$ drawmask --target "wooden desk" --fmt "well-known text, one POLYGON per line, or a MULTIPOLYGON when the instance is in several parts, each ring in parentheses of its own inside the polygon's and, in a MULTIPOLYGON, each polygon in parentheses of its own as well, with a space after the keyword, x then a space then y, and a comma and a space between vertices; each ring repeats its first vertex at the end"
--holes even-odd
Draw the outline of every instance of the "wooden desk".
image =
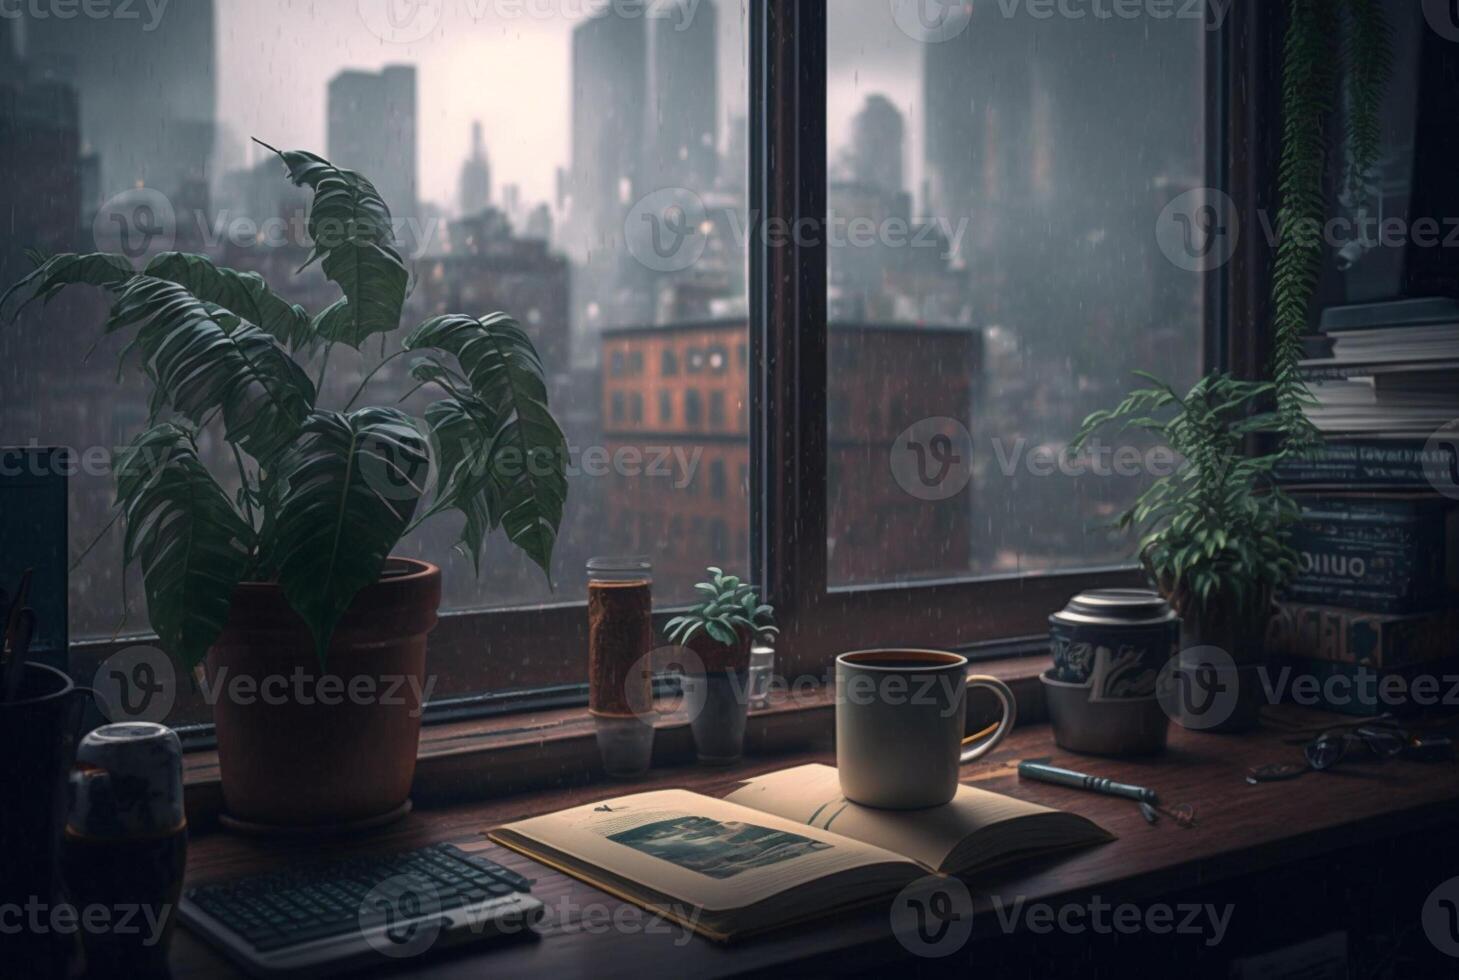
MULTIPOLYGON (((520 818, 622 793, 676 786, 721 796, 749 775, 810 761, 831 761, 829 754, 811 753, 752 759, 730 771, 688 767, 659 771, 635 785, 608 784, 526 795, 412 814, 398 825, 364 840, 335 845, 263 843, 217 832, 190 842, 189 883, 357 849, 409 847, 450 840, 475 849, 538 880, 533 893, 549 907, 539 936, 398 963, 396 969, 413 977, 575 977, 715 976, 756 971, 824 972, 842 969, 869 971, 902 958, 922 970, 944 965, 966 976, 979 944, 1004 940, 992 899, 1069 903, 1101 899, 1150 903, 1175 894, 1210 896, 1232 881, 1266 873, 1284 881, 1339 854, 1367 850, 1386 855, 1390 840, 1453 842, 1455 834, 1410 835, 1459 826, 1459 765, 1407 762, 1345 764, 1341 772, 1309 774, 1295 781, 1251 786, 1243 780, 1247 766, 1299 759, 1299 750, 1282 742, 1294 733, 1270 725, 1248 737, 1200 734, 1172 728, 1170 751, 1157 760, 1141 762, 1081 758, 1055 749, 1046 725, 1021 728, 989 760, 965 768, 963 780, 994 791, 1085 813, 1119 836, 1115 843, 986 874, 967 882, 976 904, 974 939, 966 950, 943 961, 916 960, 892 937, 886 904, 813 927, 784 930, 726 948, 685 934, 673 924, 658 922, 646 933, 647 914, 482 839, 483 830, 520 818), (1183 830, 1167 820, 1150 827, 1131 802, 1019 780, 1012 767, 1021 759, 1044 756, 1061 765, 1155 788, 1168 803, 1192 803, 1200 826, 1183 830)), ((177 980, 235 975, 227 963, 183 926, 175 934, 172 959, 177 980)), ((1413 922, 1428 892, 1459 871, 1434 850, 1436 864, 1405 867, 1414 895, 1413 922)), ((1334 716, 1281 707, 1269 717, 1274 724, 1312 726, 1334 723, 1334 716)), ((1293 908, 1263 908, 1257 900, 1235 905, 1236 919, 1290 915, 1293 908)))

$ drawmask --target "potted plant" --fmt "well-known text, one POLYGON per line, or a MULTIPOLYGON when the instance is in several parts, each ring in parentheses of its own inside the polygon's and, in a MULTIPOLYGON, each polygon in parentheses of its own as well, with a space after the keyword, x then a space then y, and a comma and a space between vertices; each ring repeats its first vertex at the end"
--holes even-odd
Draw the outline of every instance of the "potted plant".
POLYGON ((1271 478, 1280 453, 1251 455, 1243 451, 1249 436, 1273 431, 1279 424, 1279 414, 1257 410, 1277 393, 1274 383, 1241 381, 1217 372, 1202 378, 1184 395, 1148 374, 1136 372, 1153 386, 1132 391, 1115 409, 1090 414, 1072 444, 1076 450, 1104 425, 1141 428, 1163 439, 1181 459, 1174 473, 1159 477, 1119 519, 1119 526, 1138 535, 1138 556, 1150 580, 1182 618, 1182 649, 1217 648, 1226 656, 1210 654, 1201 661, 1219 673, 1212 691, 1236 690, 1238 697, 1204 718, 1176 715, 1189 728, 1235 730, 1255 724, 1262 688, 1257 670, 1264 662, 1263 640, 1275 594, 1297 571, 1297 556, 1290 544, 1290 527, 1298 518, 1298 506, 1271 478))
POLYGON ((415 352, 412 377, 443 392, 419 421, 392 407, 352 408, 374 371, 340 409, 327 408, 301 362, 316 360, 321 381, 334 345, 356 347, 398 329, 410 275, 391 241, 391 212, 369 180, 304 151, 276 151, 293 182, 314 192, 308 218, 311 256, 342 296, 315 316, 279 297, 259 275, 217 267, 201 255, 158 253, 139 272, 120 254, 34 256, 38 267, 0 298, 0 309, 17 288, 46 301, 70 284, 88 284, 108 291, 112 308, 105 329, 131 335, 121 364, 135 363, 152 388, 149 423, 117 459, 116 504, 124 526, 123 561, 141 564, 150 621, 164 649, 189 671, 202 662, 217 695, 214 710, 225 804, 233 820, 265 826, 333 825, 386 819, 407 807, 418 742, 427 634, 436 623, 441 570, 426 562, 390 557, 391 549, 422 520, 451 509, 465 515, 458 548, 478 563, 484 538, 498 527, 546 572, 566 500, 565 440, 548 407, 543 366, 525 331, 506 314, 433 316, 410 331, 396 357, 415 352), (236 466, 237 493, 229 495, 199 456, 204 433, 223 440, 236 466), (433 495, 424 505, 428 470, 437 470, 433 495))
POLYGON ((708 567, 709 580, 695 585, 704 598, 687 612, 670 620, 665 626, 668 639, 693 651, 698 662, 686 668, 683 680, 685 699, 699 760, 708 765, 727 765, 741 758, 748 709, 750 647, 755 640, 772 638, 779 630, 773 625, 773 607, 760 603, 754 587, 715 567, 708 567))

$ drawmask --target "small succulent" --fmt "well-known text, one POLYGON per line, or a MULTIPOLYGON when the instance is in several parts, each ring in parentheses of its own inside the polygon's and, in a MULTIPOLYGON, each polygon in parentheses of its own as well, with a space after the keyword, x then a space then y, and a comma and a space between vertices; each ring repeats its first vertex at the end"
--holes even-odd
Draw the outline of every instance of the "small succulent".
POLYGON ((726 646, 735 644, 740 629, 747 629, 756 639, 775 635, 779 630, 771 624, 773 607, 759 602, 757 593, 753 586, 732 575, 726 575, 719 567, 709 567, 710 581, 697 583, 695 587, 705 598, 688 612, 669 621, 666 625, 666 634, 671 642, 683 645, 701 631, 726 646))

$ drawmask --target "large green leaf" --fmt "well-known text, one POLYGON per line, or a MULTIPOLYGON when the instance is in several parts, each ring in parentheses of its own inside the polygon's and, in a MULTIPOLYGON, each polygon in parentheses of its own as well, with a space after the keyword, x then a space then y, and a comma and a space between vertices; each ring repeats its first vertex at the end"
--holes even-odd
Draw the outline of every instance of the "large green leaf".
POLYGON ((500 524, 501 499, 491 469, 489 456, 493 436, 497 429, 494 413, 474 399, 451 399, 434 402, 426 410, 425 415, 431 434, 438 474, 435 498, 428 514, 434 514, 449 509, 459 509, 466 517, 457 548, 471 558, 479 575, 481 550, 487 535, 500 524))
POLYGON ((454 355, 471 387, 474 398, 492 412, 491 429, 482 433, 491 439, 486 459, 499 499, 499 519, 510 539, 549 575, 551 556, 561 522, 566 494, 566 440, 548 408, 544 367, 526 332, 511 318, 500 313, 477 319, 462 315, 437 316, 420 324, 403 343, 410 350, 434 349, 454 355))
POLYGON ((198 458, 191 434, 180 426, 165 422, 144 432, 119 455, 117 465, 117 502, 125 518, 124 562, 141 562, 150 621, 166 651, 190 667, 202 660, 227 620, 233 589, 243 577, 250 561, 253 533, 198 458))
POLYGON ((107 253, 61 253, 42 261, 29 274, 10 286, 0 298, 0 311, 13 294, 31 288, 31 295, 16 309, 12 319, 36 299, 47 302, 68 285, 81 284, 113 288, 118 287, 132 277, 135 271, 125 256, 107 253))
POLYGON ((274 293, 257 273, 236 271, 218 267, 204 256, 166 251, 154 257, 146 266, 145 274, 184 285, 196 298, 226 309, 297 351, 309 345, 314 339, 308 314, 302 307, 287 302, 274 293))
POLYGON ((269 519, 264 523, 262 555, 292 605, 308 625, 315 638, 317 655, 323 663, 335 626, 359 590, 377 580, 391 549, 396 545, 416 510, 429 462, 426 443, 408 416, 392 409, 366 408, 349 415, 320 411, 309 417, 297 442, 280 456, 268 477, 269 519))
POLYGON ((357 348, 372 334, 387 333, 398 328, 408 284, 408 271, 394 246, 391 213, 373 184, 361 174, 334 166, 319 156, 303 151, 280 151, 294 184, 309 187, 314 194, 307 227, 314 246, 306 266, 320 259, 325 275, 338 286, 345 296, 318 316, 313 329, 325 340, 343 342, 357 348))
POLYGON ((139 328, 132 345, 141 350, 145 366, 176 411, 199 425, 216 410, 221 410, 229 440, 260 461, 266 461, 294 439, 312 407, 315 395, 310 379, 273 337, 238 317, 220 317, 182 285, 141 274, 128 282, 114 304, 107 328, 111 332, 134 326, 139 328))

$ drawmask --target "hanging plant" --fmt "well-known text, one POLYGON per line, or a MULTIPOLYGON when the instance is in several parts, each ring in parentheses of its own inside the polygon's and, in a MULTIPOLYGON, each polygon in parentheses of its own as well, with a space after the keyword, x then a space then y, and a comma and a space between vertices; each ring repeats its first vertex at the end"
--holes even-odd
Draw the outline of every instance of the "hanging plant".
POLYGON ((1309 448, 1319 436, 1304 412, 1313 399, 1300 374, 1302 340, 1322 266, 1328 117, 1334 107, 1340 64, 1347 70, 1346 187, 1360 192, 1365 176, 1377 162, 1381 132, 1378 114, 1392 65, 1390 31, 1377 0, 1289 0, 1289 22, 1284 45, 1282 93, 1283 134, 1278 180, 1277 250, 1273 276, 1274 348, 1272 375, 1276 388, 1277 415, 1289 452, 1309 448), (1338 62, 1336 41, 1340 19, 1345 13, 1347 22, 1338 62))

